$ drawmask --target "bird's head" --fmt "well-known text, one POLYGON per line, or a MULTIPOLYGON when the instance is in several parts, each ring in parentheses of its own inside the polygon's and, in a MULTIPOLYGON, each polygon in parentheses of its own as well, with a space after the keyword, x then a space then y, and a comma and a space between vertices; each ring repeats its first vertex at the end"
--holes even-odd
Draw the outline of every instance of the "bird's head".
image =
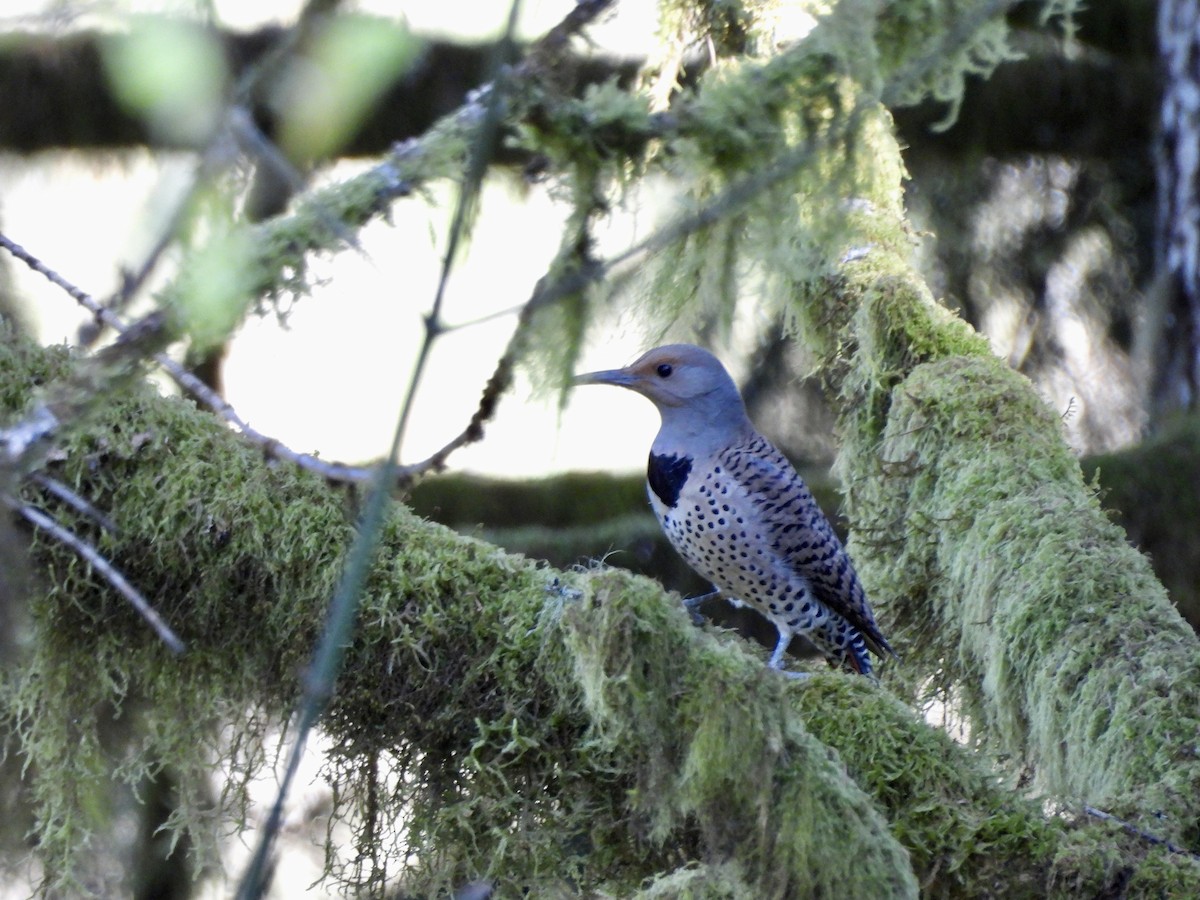
POLYGON ((741 428, 746 422, 745 409, 737 387, 719 360, 707 350, 689 344, 671 344, 652 349, 625 368, 599 371, 578 376, 573 380, 576 385, 603 384, 620 386, 642 394, 655 404, 663 418, 664 427, 681 426, 690 431, 700 428, 741 428))

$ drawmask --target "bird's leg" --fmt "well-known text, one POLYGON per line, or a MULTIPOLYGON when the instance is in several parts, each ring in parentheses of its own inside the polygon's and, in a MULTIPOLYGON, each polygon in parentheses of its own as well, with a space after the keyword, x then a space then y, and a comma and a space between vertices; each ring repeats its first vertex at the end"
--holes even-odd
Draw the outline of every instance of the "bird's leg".
POLYGON ((782 660, 791 640, 791 635, 780 629, 777 644, 768 662, 768 667, 778 670, 782 668, 782 660))
POLYGON ((710 599, 721 596, 722 593, 718 588, 708 593, 698 596, 683 599, 683 603, 695 625, 703 625, 705 621, 704 616, 700 613, 699 608, 704 602, 710 599))
POLYGON ((746 605, 744 601, 737 597, 727 594, 719 588, 702 595, 683 599, 684 604, 690 611, 694 611, 702 604, 711 599, 720 597, 724 599, 731 605, 736 608, 740 608, 746 605))
POLYGON ((721 596, 722 592, 719 590, 714 590, 708 593, 694 597, 684 598, 683 602, 686 608, 690 611, 695 611, 701 604, 710 599, 721 596))
POLYGON ((768 667, 779 671, 786 677, 798 680, 810 677, 812 673, 806 672, 786 670, 782 668, 783 657, 789 646, 792 638, 791 634, 779 629, 779 638, 775 648, 768 662, 768 667))

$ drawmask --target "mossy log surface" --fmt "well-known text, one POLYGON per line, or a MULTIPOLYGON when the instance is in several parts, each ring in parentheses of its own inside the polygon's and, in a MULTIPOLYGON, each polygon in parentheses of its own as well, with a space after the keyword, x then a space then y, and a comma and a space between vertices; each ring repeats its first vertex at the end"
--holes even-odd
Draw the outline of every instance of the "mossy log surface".
MULTIPOLYGON (((762 657, 733 636, 698 629, 656 583, 612 569, 559 572, 420 519, 398 503, 391 512, 342 677, 322 726, 332 743, 327 774, 337 787, 335 815, 353 825, 366 861, 417 855, 407 884, 426 893, 482 876, 497 879, 502 896, 602 893, 656 897, 932 896, 1098 892, 1119 880, 1153 894, 1165 887, 1200 890, 1200 871, 1187 860, 1096 826, 1073 826, 1012 795, 980 760, 867 680, 829 671, 797 684, 763 668, 762 657)), ((270 730, 290 713, 352 530, 353 504, 342 490, 264 458, 191 404, 134 387, 104 398, 87 422, 67 433, 49 470, 113 517, 117 533, 92 535, 189 644, 184 656, 173 657, 123 601, 76 559, 42 535, 34 536, 32 554, 49 589, 30 599, 30 639, 20 664, 4 668, 3 713, 12 749, 29 765, 25 796, 35 810, 41 852, 51 878, 85 888, 88 836, 107 826, 104 801, 114 780, 134 783, 165 767, 178 774, 181 802, 173 821, 202 847, 213 817, 199 799, 216 758, 235 773, 221 809, 238 821, 241 780, 268 763, 270 730), (100 726, 104 709, 128 716, 120 740, 100 726)), ((0 349, 0 392, 10 416, 26 402, 30 388, 67 370, 69 359, 10 340, 0 349)), ((368 885, 379 872, 361 864, 339 873, 368 885)))
POLYGON ((1038 399, 1028 382, 990 354, 981 339, 935 304, 898 252, 891 256, 880 248, 825 297, 824 315, 840 318, 854 345, 838 387, 845 411, 842 474, 847 484, 864 579, 907 650, 905 677, 934 678, 957 692, 980 740, 1020 762, 1038 789, 1051 796, 1107 808, 1151 831, 1189 847, 1200 842, 1200 644, 1157 582, 1148 563, 1104 511, 1062 438, 1061 420, 1038 399))
POLYGON ((903 616, 916 628, 936 623, 941 661, 961 685, 981 726, 1002 746, 1027 760, 1045 791, 1108 808, 1191 846, 1200 838, 1200 770, 1196 742, 1200 693, 1200 657, 1195 634, 1173 607, 1146 560, 1105 513, 1056 432, 1057 417, 1039 404, 1021 378, 988 360, 950 359, 916 369, 903 383, 880 445, 880 458, 903 473, 878 482, 891 509, 912 533, 892 562, 894 585, 909 584, 903 616))

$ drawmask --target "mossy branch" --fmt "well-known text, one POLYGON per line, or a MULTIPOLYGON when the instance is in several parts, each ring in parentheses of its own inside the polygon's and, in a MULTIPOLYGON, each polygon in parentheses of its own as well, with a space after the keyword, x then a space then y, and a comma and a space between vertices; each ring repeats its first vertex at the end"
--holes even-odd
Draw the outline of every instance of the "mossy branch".
POLYGON ((1062 438, 1061 419, 1038 398, 1030 383, 993 356, 980 338, 934 303, 927 289, 896 249, 881 241, 810 309, 841 323, 848 358, 831 367, 842 404, 845 442, 841 466, 849 491, 864 579, 885 616, 905 632, 906 659, 914 673, 937 672, 960 692, 980 740, 1031 768, 1040 791, 1101 807, 1188 847, 1200 842, 1200 760, 1194 736, 1200 732, 1200 642, 1169 602, 1147 561, 1108 518, 1062 438))
MULTIPOLYGON (((1002 788, 971 755, 867 682, 831 672, 800 686, 778 678, 737 638, 703 632, 652 582, 614 571, 558 573, 420 520, 396 505, 388 518, 347 663, 323 726, 334 742, 328 770, 341 798, 334 816, 357 825, 367 860, 414 850, 420 863, 409 879, 423 891, 487 876, 511 889, 541 892, 571 882, 629 895, 651 877, 648 896, 661 896, 669 883, 706 884, 703 896, 725 896, 734 875, 758 896, 912 896, 919 880, 931 895, 981 891, 981 884, 1106 883, 1079 848, 1084 839, 1135 868, 1140 849, 1096 826, 1073 833, 1002 788)), ((25 661, 4 671, 3 721, 31 774, 27 787, 47 872, 61 885, 76 876, 90 833, 101 826, 111 778, 135 784, 164 766, 178 773, 183 798, 174 825, 204 839, 210 818, 195 799, 217 755, 244 779, 262 772, 268 727, 288 714, 341 564, 353 517, 344 493, 303 472, 272 464, 188 403, 135 388, 111 396, 71 438, 50 468, 111 516, 118 534, 100 539, 108 555, 143 589, 189 645, 184 657, 173 657, 111 591, 56 545, 33 540, 49 590, 31 606, 34 632, 25 661), (96 716, 99 710, 127 710, 129 730, 115 748, 96 716)), ((15 415, 23 384, 64 373, 71 361, 11 340, 0 355, 0 395, 15 415)), ((1172 886, 1200 876, 1189 865, 1150 848, 1143 869, 1172 886)), ((235 823, 244 798, 235 782, 222 809, 235 823)))

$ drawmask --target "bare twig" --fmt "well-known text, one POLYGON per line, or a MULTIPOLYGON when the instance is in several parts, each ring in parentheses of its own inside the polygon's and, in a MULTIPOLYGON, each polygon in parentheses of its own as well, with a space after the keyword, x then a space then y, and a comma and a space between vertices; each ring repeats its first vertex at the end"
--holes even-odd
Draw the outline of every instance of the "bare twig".
POLYGON ((62 290, 103 321, 108 317, 117 318, 91 295, 85 292, 64 278, 23 247, 0 232, 0 246, 31 269, 44 277, 62 290))
POLYGON ((112 520, 87 500, 56 479, 50 477, 41 472, 34 472, 31 477, 34 482, 48 492, 58 498, 82 515, 93 520, 104 530, 110 533, 116 533, 116 528, 112 520))
POLYGON ((524 352, 528 337, 528 325, 537 311, 581 290, 601 276, 603 271, 600 265, 583 260, 582 264, 575 267, 569 273, 552 280, 550 276, 545 276, 538 282, 533 295, 521 309, 517 326, 483 391, 479 403, 468 424, 458 436, 422 462, 397 468, 397 486, 407 489, 420 475, 443 469, 450 454, 462 447, 480 441, 484 434, 484 426, 493 416, 500 397, 511 385, 516 364, 524 352))
POLYGON ((1144 831, 1130 823, 1102 810, 1085 804, 1082 809, 1089 816, 1118 825, 1122 830, 1151 844, 1162 847, 1171 853, 1186 855, 1200 860, 1200 853, 1181 847, 1164 838, 1144 831))
MULTIPOLYGON (((157 353, 152 358, 183 390, 211 409, 250 441, 263 448, 264 453, 318 473, 331 480, 358 482, 368 479, 371 469, 324 461, 313 455, 294 451, 276 439, 258 432, 242 419, 231 405, 204 382, 165 353, 157 353)), ((124 334, 128 327, 118 315, 91 295, 77 287, 7 236, 0 234, 0 246, 15 257, 59 287, 102 322, 119 334, 124 334)), ((32 438, 45 435, 47 428, 30 429, 32 438)), ((46 426, 58 424, 46 422, 46 426)))
MULTIPOLYGON (((429 354, 434 342, 444 331, 441 313, 448 279, 455 262, 460 241, 465 237, 485 174, 498 140, 502 106, 505 93, 503 84, 498 77, 493 80, 485 98, 484 116, 468 155, 467 168, 454 213, 440 275, 431 309, 424 319, 425 330, 401 410, 398 427, 399 437, 397 449, 402 446, 404 434, 429 354)), ((515 31, 520 2, 513 0, 504 34, 495 51, 492 68, 498 70, 515 45, 515 31)))
POLYGON ((50 516, 30 505, 14 503, 11 499, 5 498, 24 518, 73 551, 85 561, 131 604, 173 653, 180 654, 185 650, 185 646, 149 603, 107 559, 93 546, 58 523, 50 516))

